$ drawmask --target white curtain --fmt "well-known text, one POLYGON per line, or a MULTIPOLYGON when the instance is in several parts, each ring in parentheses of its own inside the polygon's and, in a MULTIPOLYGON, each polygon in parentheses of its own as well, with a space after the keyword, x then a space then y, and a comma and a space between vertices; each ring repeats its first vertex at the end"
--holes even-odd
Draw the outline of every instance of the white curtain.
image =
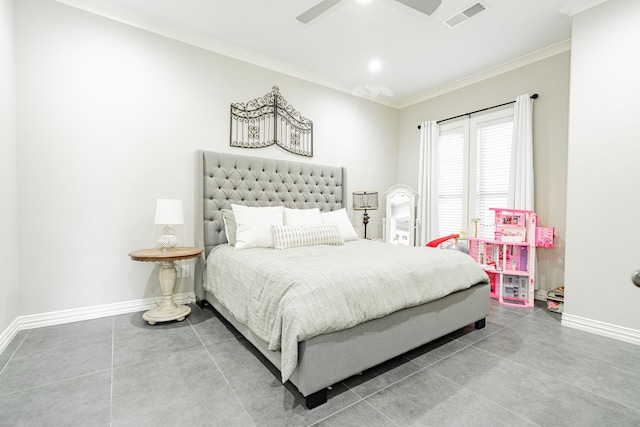
POLYGON ((436 121, 426 121, 421 123, 420 138, 418 201, 418 211, 417 215, 419 222, 419 235, 417 236, 418 246, 423 246, 430 241, 440 236, 438 226, 438 184, 437 180, 438 172, 438 148, 437 143, 439 132, 439 127, 436 121))
POLYGON ((512 151, 509 187, 508 202, 507 207, 513 209, 521 209, 534 211, 534 182, 533 159, 533 139, 532 130, 533 108, 533 102, 528 93, 517 97, 514 109, 514 117, 512 151))

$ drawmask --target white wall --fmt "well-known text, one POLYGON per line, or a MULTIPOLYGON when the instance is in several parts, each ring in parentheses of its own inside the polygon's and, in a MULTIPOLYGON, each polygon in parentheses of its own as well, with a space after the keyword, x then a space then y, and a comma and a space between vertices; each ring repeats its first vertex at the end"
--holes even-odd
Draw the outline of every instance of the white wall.
POLYGON ((0 0, 0 177, 0 198, 1 202, 0 215, 0 222, 2 229, 3 242, 0 246, 0 269, 2 273, 0 281, 0 334, 11 324, 18 314, 18 217, 16 145, 16 108, 14 44, 14 23, 13 0, 0 0))
MULTIPOLYGON (((557 227, 559 249, 541 251, 539 282, 544 289, 567 283, 566 319, 589 325, 589 321, 640 332, 637 304, 639 289, 630 284, 629 273, 640 266, 637 260, 634 192, 638 183, 636 164, 640 127, 633 104, 640 93, 636 49, 640 36, 637 26, 640 4, 632 0, 613 0, 575 17, 571 63, 571 142, 567 156, 569 53, 563 53, 399 111, 196 48, 47 0, 0 0, 0 143, 0 198, 5 202, 0 212, 6 244, 0 250, 3 278, 0 282, 0 332, 18 316, 135 300, 159 295, 152 266, 128 260, 128 251, 153 245, 160 230, 152 224, 156 198, 175 197, 185 200, 185 218, 193 218, 193 152, 199 148, 288 159, 299 159, 274 147, 256 151, 229 148, 229 104, 258 98, 277 84, 288 102, 315 122, 315 157, 301 160, 348 167, 349 190, 376 189, 381 193, 395 183, 417 186, 418 125, 422 120, 443 118, 511 100, 523 92, 541 94, 534 107, 534 131, 537 210, 544 225, 557 227), (612 206, 624 213, 624 220, 611 219, 612 206), (12 28, 16 30, 15 62, 12 28), (594 193, 603 203, 594 204, 594 193), (567 265, 565 282, 565 239, 567 265)), ((193 243, 193 225, 190 221, 178 230, 182 243, 193 243)), ((377 237, 385 205, 375 212, 368 231, 377 237)), ((191 291, 191 281, 180 282, 176 292, 191 291)))
POLYGON ((511 101, 523 93, 538 93, 539 97, 534 103, 533 135, 534 145, 535 206, 541 225, 556 228, 556 249, 542 249, 538 250, 538 287, 542 290, 548 290, 564 284, 564 258, 566 202, 566 173, 569 105, 569 80, 570 52, 564 52, 431 99, 400 110, 399 126, 398 182, 418 188, 419 133, 417 126, 424 120, 439 120, 511 101))
POLYGON ((640 289, 631 283, 630 277, 633 270, 640 269, 638 213, 640 209, 638 160, 640 156, 640 126, 638 103, 640 96, 640 58, 637 53, 640 42, 640 3, 636 0, 611 0, 574 17, 572 35, 571 103, 568 178, 565 315, 562 323, 606 334, 617 334, 640 344, 640 289))
MULTIPOLYGON (((160 295, 152 265, 132 262, 127 255, 131 250, 154 246, 160 229, 152 223, 156 198, 181 198, 185 203, 185 219, 193 218, 194 151, 204 149, 344 166, 348 168, 348 190, 377 189, 382 192, 395 183, 397 111, 390 108, 225 57, 48 0, 20 0, 16 5, 17 68, 18 72, 18 159, 20 286, 22 315, 135 300, 160 295), (268 93, 275 84, 289 103, 314 122, 314 159, 294 156, 274 147, 258 150, 229 148, 229 105, 234 102, 245 102, 268 93)), ((193 222, 189 222, 177 230, 182 244, 193 244, 193 222)), ((373 212, 372 235, 379 235, 381 211, 373 212)), ((191 281, 178 284, 177 293, 192 291, 191 281)))

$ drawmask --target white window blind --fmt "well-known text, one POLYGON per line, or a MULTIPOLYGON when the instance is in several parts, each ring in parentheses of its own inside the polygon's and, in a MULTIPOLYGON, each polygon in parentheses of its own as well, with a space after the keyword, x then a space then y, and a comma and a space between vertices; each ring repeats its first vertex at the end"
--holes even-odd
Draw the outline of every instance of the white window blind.
POLYGON ((438 143, 439 168, 438 177, 439 203, 439 232, 442 236, 468 230, 472 232, 471 218, 481 218, 477 237, 491 239, 494 231, 493 215, 489 208, 506 206, 509 184, 509 173, 511 157, 511 146, 513 122, 513 108, 441 125, 438 143))
POLYGON ((477 125, 476 130, 476 160, 474 217, 481 218, 478 237, 486 239, 493 239, 495 229, 494 224, 494 214, 488 210, 494 207, 506 207, 508 198, 513 122, 512 116, 495 120, 486 121, 477 125))

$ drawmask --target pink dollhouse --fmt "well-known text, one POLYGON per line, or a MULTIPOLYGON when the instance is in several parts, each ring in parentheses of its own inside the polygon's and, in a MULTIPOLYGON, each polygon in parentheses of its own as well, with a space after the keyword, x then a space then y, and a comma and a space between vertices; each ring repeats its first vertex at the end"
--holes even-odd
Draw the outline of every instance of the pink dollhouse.
POLYGON ((553 247, 553 228, 537 228, 537 217, 534 212, 526 210, 491 208, 494 213, 495 223, 494 240, 473 238, 469 239, 469 253, 485 270, 489 276, 491 288, 491 297, 497 299, 500 304, 525 308, 532 307, 534 302, 536 247, 553 247))

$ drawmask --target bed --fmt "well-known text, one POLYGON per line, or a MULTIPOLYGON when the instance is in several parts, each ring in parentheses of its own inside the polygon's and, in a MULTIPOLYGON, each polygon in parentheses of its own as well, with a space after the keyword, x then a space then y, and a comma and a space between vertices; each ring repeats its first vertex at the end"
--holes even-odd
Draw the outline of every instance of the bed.
MULTIPOLYGON (((209 304, 250 342, 281 372, 283 381, 290 381, 304 397, 309 410, 327 401, 327 388, 338 382, 470 324, 482 329, 489 312, 489 290, 486 274, 465 255, 459 252, 428 248, 409 248, 361 239, 310 246, 303 245, 283 250, 268 248, 235 249, 228 244, 223 216, 230 211, 241 214, 241 207, 285 209, 290 213, 320 211, 322 218, 333 218, 345 211, 347 198, 346 173, 345 168, 198 150, 196 154, 195 243, 205 250, 195 269, 195 295, 200 307, 209 304), (403 301, 393 302, 387 294, 392 285, 384 276, 403 276, 399 270, 393 273, 392 266, 403 268, 424 255, 440 271, 427 280, 435 285, 394 293, 403 295, 403 301), (272 288, 283 287, 294 289, 309 289, 310 293, 298 292, 295 310, 279 309, 281 301, 295 298, 276 296, 254 289, 263 282, 272 288), (355 291, 343 284, 332 285, 334 290, 360 296, 361 302, 341 304, 340 296, 321 288, 332 280, 342 280, 354 283, 355 291), (261 310, 268 315, 278 312, 266 328, 257 327, 255 311, 261 310), (312 317, 324 320, 315 330, 308 329, 304 314, 314 310, 312 317), (333 325, 335 311, 346 312, 353 317, 333 325), (349 272, 334 273, 339 263, 345 264, 349 272), (462 271, 456 276, 445 276, 445 269, 462 271), (311 266, 293 268, 306 260, 314 260, 311 266), (407 251, 390 258, 389 250, 407 251), (365 270, 371 270, 372 274, 363 279, 365 270), (267 306, 264 301, 276 300, 267 306), (234 293, 247 291, 244 296, 234 293)), ((334 242, 336 232, 345 237, 343 228, 329 221, 323 228, 334 242)), ((423 272, 421 267, 396 280, 409 282, 423 272)))

